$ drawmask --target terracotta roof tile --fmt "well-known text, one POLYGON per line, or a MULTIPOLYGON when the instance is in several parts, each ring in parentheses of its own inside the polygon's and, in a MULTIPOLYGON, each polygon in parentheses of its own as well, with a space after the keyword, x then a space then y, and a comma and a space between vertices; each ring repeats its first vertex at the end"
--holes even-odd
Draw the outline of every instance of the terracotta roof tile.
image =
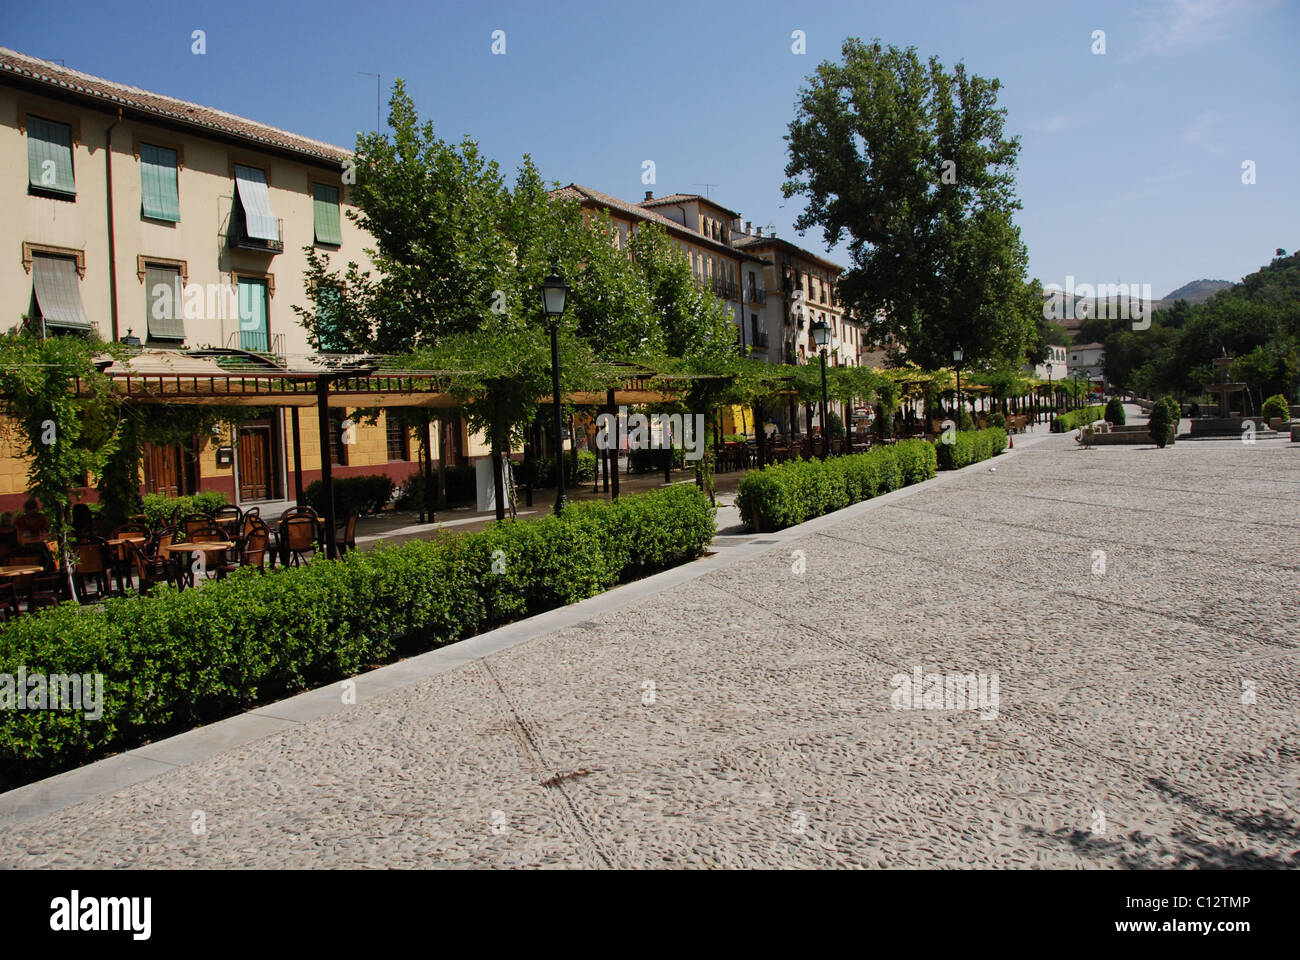
POLYGON ((735 219, 740 217, 739 212, 730 209, 706 197, 696 194, 682 194, 678 193, 652 199, 641 202, 638 206, 649 207, 670 204, 677 204, 692 201, 700 201, 732 215, 735 219))
POLYGON ((46 88, 51 95, 68 96, 99 104, 108 109, 121 108, 193 128, 197 132, 215 132, 256 144, 260 144, 307 156, 341 163, 352 155, 351 151, 212 108, 113 82, 0 47, 0 82, 12 83, 19 82, 31 87, 46 88))

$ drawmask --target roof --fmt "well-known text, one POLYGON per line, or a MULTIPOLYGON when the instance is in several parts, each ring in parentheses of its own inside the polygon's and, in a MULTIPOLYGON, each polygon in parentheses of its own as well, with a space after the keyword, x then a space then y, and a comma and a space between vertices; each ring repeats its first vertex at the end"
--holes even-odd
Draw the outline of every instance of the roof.
POLYGON ((737 238, 736 243, 737 247, 745 248, 766 245, 781 246, 798 255, 817 262, 835 271, 837 275, 842 274, 845 268, 841 265, 830 260, 825 257, 807 250, 787 240, 772 236, 764 237, 747 235, 737 238))
POLYGON ((703 202, 732 215, 735 219, 740 217, 739 212, 730 209, 704 196, 696 194, 684 194, 678 193, 644 201, 637 205, 644 207, 650 207, 662 205, 671 205, 694 201, 703 202))
POLYGON ((146 120, 151 119, 188 128, 198 133, 216 134, 317 159, 340 163, 352 155, 351 151, 212 108, 103 79, 0 47, 0 81, 35 89, 48 95, 78 100, 109 111, 120 109, 146 120))
POLYGON ((673 235, 686 237, 692 242, 745 259, 760 260, 754 256, 727 244, 708 237, 641 205, 634 204, 582 185, 572 183, 553 191, 553 195, 595 204, 637 219, 646 220, 662 225, 673 235))

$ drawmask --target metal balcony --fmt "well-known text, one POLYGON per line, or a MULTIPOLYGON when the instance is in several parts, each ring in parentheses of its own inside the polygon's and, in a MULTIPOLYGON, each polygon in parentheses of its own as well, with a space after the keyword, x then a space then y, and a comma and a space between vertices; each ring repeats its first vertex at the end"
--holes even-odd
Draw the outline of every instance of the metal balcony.
POLYGON ((242 217, 236 216, 231 218, 231 224, 229 234, 229 243, 231 248, 235 249, 276 254, 284 251, 284 232, 283 219, 277 219, 277 233, 280 239, 274 241, 248 237, 245 223, 242 217))

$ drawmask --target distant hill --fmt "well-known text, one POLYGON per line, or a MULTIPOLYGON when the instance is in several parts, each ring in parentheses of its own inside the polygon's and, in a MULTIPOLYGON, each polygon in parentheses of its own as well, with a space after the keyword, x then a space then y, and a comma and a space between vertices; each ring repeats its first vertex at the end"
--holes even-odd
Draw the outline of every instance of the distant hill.
POLYGON ((1180 299, 1184 300, 1191 304, 1203 303, 1219 291, 1234 286, 1231 281, 1202 279, 1188 283, 1165 295, 1161 300, 1169 304, 1180 299))

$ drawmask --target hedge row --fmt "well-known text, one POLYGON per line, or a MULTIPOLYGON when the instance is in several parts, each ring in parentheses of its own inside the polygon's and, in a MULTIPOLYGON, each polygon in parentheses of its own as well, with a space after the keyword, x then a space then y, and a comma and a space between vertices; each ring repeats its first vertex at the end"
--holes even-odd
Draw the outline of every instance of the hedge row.
POLYGON ((1105 405, 1092 405, 1054 417, 1051 425, 1051 432, 1056 433, 1068 432, 1103 418, 1106 410, 1105 405))
POLYGON ((934 477, 938 468, 934 445, 924 440, 908 440, 862 453, 822 460, 798 460, 774 465, 748 473, 741 480, 736 501, 743 521, 756 530, 773 532, 896 489, 934 477))
MULTIPOLYGON (((335 518, 341 523, 353 512, 360 514, 377 514, 392 500, 396 485, 392 478, 384 475, 362 475, 350 477, 333 478, 335 518)), ((323 516, 326 508, 324 482, 318 479, 307 486, 303 493, 306 504, 323 516)))
POLYGON ((714 508, 694 486, 678 486, 609 503, 573 503, 561 517, 506 523, 483 531, 403 544, 263 574, 249 570, 183 593, 161 586, 150 596, 109 599, 98 611, 67 604, 10 622, 0 633, 0 674, 103 674, 103 716, 93 721, 80 711, 0 709, 0 785, 8 787, 241 711, 255 704, 354 674, 397 656, 440 646, 507 622, 589 597, 623 581, 700 556, 715 534, 714 508))
POLYGON ((1004 428, 990 427, 980 430, 958 432, 948 435, 952 439, 937 444, 938 469, 943 470, 953 470, 988 459, 1002 452, 1007 444, 1007 435, 1004 428))
POLYGON ((216 491, 209 491, 196 494, 178 497, 171 497, 161 494, 146 494, 143 498, 143 512, 150 527, 155 529, 169 524, 177 507, 181 507, 181 520, 191 516, 209 515, 217 509, 228 504, 229 500, 223 493, 216 491))

